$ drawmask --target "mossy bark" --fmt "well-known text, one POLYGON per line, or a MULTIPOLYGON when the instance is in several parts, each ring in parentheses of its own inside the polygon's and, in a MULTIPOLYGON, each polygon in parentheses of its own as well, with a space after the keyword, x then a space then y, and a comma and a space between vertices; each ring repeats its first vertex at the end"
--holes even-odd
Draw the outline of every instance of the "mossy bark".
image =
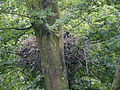
MULTIPOLYGON (((42 69, 44 75, 45 85, 45 90, 68 90, 68 84, 66 70, 63 53, 64 51, 63 35, 62 30, 60 25, 59 27, 58 25, 57 30, 60 36, 58 37, 52 32, 48 29, 44 23, 42 24, 36 24, 34 21, 33 25, 33 29, 34 29, 37 40, 38 46, 40 50, 41 59, 42 69)), ((58 15, 54 16, 50 16, 46 18, 46 22, 50 25, 53 25, 55 23, 56 19, 59 19, 60 17, 59 9, 58 7, 58 3, 53 0, 26 0, 26 1, 28 5, 29 9, 36 10, 38 11, 39 10, 47 8, 51 8, 52 12, 56 13, 58 15), (53 1, 55 2, 52 2, 53 1)))
POLYGON ((117 64, 116 70, 114 78, 112 85, 112 89, 110 90, 116 90, 120 89, 120 60, 117 64))

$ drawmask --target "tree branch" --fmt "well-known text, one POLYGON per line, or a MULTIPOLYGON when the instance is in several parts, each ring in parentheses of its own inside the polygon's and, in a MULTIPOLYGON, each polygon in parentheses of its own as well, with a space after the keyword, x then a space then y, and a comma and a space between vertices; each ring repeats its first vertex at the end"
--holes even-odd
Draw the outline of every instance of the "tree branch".
POLYGON ((3 10, 0 10, 0 13, 4 13, 8 14, 17 15, 23 17, 31 18, 33 17, 29 16, 18 14, 14 12, 7 12, 3 10))
POLYGON ((33 26, 32 24, 30 27, 24 28, 0 28, 0 30, 6 30, 10 29, 21 30, 30 30, 33 26))
POLYGON ((25 33, 29 31, 30 30, 27 30, 22 33, 17 37, 16 36, 15 45, 16 45, 20 37, 25 34, 25 33))

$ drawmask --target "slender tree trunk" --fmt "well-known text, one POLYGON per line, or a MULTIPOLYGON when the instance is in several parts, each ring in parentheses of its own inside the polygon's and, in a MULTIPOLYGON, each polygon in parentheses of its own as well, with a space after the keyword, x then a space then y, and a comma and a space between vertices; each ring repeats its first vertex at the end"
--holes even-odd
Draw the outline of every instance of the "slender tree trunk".
POLYGON ((117 63, 116 70, 114 78, 112 85, 112 87, 115 88, 110 90, 116 90, 120 89, 120 61, 117 63))
MULTIPOLYGON (((60 36, 58 37, 52 32, 48 29, 44 23, 43 24, 39 24, 35 22, 33 24, 33 29, 34 29, 37 40, 38 46, 40 50, 41 60, 44 77, 45 83, 45 90, 68 90, 68 83, 67 79, 66 70, 64 59, 64 55, 63 51, 64 49, 63 36, 62 30, 60 25, 59 27, 58 25, 57 30, 60 36)), ((29 8, 30 9, 38 11, 39 10, 47 8, 51 8, 52 12, 56 13, 58 15, 54 16, 50 16, 46 18, 46 22, 50 25, 53 25, 55 23, 56 19, 59 19, 60 17, 59 9, 58 7, 58 3, 54 0, 26 0, 27 4, 29 8)))

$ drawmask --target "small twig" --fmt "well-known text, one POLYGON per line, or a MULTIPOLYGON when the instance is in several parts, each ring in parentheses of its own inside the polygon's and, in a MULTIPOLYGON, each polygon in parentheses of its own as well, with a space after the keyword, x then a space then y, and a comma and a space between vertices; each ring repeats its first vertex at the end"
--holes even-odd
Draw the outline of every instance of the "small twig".
POLYGON ((85 19, 84 18, 81 22, 74 26, 72 27, 74 28, 80 25, 85 19))
POLYGON ((15 55, 19 55, 19 52, 14 52, 4 51, 4 53, 15 54, 15 55))
MULTIPOLYGON (((100 80, 102 84, 104 84, 108 89, 109 87, 109 85, 107 83, 103 82, 101 78, 97 76, 93 73, 90 71, 90 73, 94 78, 99 80, 99 82, 100 80)), ((97 82, 97 84, 98 84, 98 83, 97 82)))
POLYGON ((0 28, 0 30, 6 30, 10 29, 21 30, 28 30, 32 28, 33 26, 32 24, 30 27, 24 28, 20 29, 22 28, 0 28))
POLYGON ((85 57, 84 58, 86 62, 86 73, 88 76, 90 83, 90 88, 91 86, 91 81, 90 72, 88 64, 88 57, 87 59, 88 53, 88 45, 86 41, 83 46, 84 53, 85 57))

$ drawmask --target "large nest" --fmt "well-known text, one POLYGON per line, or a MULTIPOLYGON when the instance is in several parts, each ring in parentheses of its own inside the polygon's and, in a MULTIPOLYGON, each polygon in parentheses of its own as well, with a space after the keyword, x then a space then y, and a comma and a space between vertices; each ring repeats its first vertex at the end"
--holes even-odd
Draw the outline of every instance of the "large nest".
MULTIPOLYGON (((76 47, 77 43, 78 43, 78 39, 71 37, 69 33, 68 32, 64 34, 64 56, 67 69, 68 73, 68 76, 72 77, 70 76, 76 72, 76 71, 85 66, 84 54, 84 50, 82 48, 76 47)), ((37 46, 36 37, 32 36, 30 36, 22 42, 22 46, 23 45, 20 50, 20 55, 19 53, 21 60, 20 58, 19 65, 29 72, 37 71, 41 71, 41 62, 39 50, 37 46)))
POLYGON ((19 55, 21 59, 20 60, 18 63, 19 66, 20 64, 20 68, 21 67, 25 70, 26 70, 31 73, 31 72, 36 71, 41 71, 41 62, 39 50, 37 46, 36 37, 32 36, 28 37, 27 39, 23 40, 22 45, 21 49, 20 47, 19 55))

